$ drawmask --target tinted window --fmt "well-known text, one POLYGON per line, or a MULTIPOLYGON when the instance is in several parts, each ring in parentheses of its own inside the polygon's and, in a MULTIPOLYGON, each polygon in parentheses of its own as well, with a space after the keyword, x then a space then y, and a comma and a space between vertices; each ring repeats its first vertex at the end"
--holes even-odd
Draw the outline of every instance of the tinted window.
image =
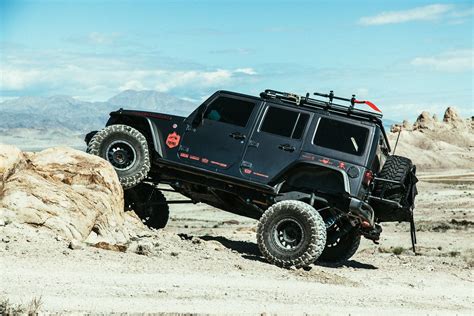
POLYGON ((204 116, 207 119, 221 122, 240 126, 245 127, 252 113, 255 103, 247 101, 225 97, 218 97, 208 106, 204 116))
POLYGON ((309 115, 305 113, 301 113, 280 108, 273 107, 269 107, 266 113, 260 129, 261 131, 278 135, 286 137, 290 137, 296 139, 300 139, 301 137, 309 117, 309 115))
POLYGON ((364 152, 369 131, 367 128, 335 120, 321 118, 313 142, 316 145, 351 154, 360 155, 364 152))

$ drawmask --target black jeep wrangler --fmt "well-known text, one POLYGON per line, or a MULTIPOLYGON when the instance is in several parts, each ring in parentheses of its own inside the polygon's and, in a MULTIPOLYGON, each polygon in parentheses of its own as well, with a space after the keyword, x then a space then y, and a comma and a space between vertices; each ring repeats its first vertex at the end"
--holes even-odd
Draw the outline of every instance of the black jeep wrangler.
POLYGON ((108 160, 115 168, 124 188, 126 209, 134 209, 149 227, 162 228, 167 224, 169 213, 168 204, 184 201, 166 201, 157 184, 165 184, 194 203, 203 202, 223 210, 259 220, 257 235, 258 246, 267 260, 281 267, 304 267, 318 260, 325 262, 340 263, 348 259, 356 252, 362 236, 377 242, 381 232, 380 222, 405 221, 411 223, 413 244, 415 243, 413 213, 416 190, 416 168, 409 159, 389 154, 391 150, 381 119, 381 114, 354 108, 356 103, 365 103, 378 110, 371 102, 335 97, 332 91, 328 94, 314 93, 318 97, 302 96, 268 89, 257 97, 226 91, 217 91, 187 117, 123 109, 111 113, 105 129, 87 134, 88 152, 108 160), (334 99, 348 102, 347 106, 333 103, 334 99))

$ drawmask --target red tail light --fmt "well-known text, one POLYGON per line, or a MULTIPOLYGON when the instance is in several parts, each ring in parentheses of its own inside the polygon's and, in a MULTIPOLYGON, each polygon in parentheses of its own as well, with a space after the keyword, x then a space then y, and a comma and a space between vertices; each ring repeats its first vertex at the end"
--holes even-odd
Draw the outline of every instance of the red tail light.
POLYGON ((362 182, 363 182, 364 185, 368 186, 372 183, 374 176, 373 177, 373 172, 369 170, 368 170, 366 171, 365 171, 362 182))

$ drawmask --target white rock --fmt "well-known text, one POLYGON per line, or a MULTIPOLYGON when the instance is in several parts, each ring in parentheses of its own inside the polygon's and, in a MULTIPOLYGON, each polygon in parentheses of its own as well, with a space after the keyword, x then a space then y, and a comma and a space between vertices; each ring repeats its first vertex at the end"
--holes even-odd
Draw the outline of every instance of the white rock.
POLYGON ((48 229, 67 240, 75 239, 81 241, 86 239, 92 231, 112 242, 126 242, 131 235, 147 229, 134 214, 123 211, 123 191, 114 169, 109 163, 99 157, 66 147, 51 148, 37 153, 23 153, 14 147, 0 144, 0 202, 0 220, 8 220, 14 223, 23 224, 27 223, 44 229, 48 229))

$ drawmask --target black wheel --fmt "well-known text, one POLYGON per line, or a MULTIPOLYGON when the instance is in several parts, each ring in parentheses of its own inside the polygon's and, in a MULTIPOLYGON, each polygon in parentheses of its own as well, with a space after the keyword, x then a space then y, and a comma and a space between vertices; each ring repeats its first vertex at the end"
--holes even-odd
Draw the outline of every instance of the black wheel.
POLYGON ((141 182, 147 175, 150 169, 150 161, 148 145, 145 136, 135 129, 126 125, 111 125, 98 132, 93 136, 88 145, 87 152, 91 154, 99 156, 110 162, 117 172, 119 179, 124 189, 130 188, 141 182))
POLYGON ((125 211, 129 211, 133 210, 140 217, 144 224, 151 228, 160 229, 165 227, 169 218, 169 207, 166 201, 166 199, 162 192, 147 183, 143 182, 130 189, 124 190, 124 205, 125 211))
POLYGON ((326 229, 325 224, 321 216, 312 206, 300 201, 289 200, 279 202, 271 206, 262 216, 259 223, 257 231, 257 240, 260 251, 269 262, 281 267, 289 267, 293 266, 299 268, 307 266, 314 262, 321 254, 324 248, 326 241, 326 229))
POLYGON ((334 264, 341 264, 345 262, 353 256, 356 252, 359 247, 361 238, 360 234, 358 233, 356 229, 353 229, 341 236, 338 236, 341 229, 336 222, 327 233, 327 241, 326 246, 324 250, 318 260, 318 261, 323 262, 334 264))

